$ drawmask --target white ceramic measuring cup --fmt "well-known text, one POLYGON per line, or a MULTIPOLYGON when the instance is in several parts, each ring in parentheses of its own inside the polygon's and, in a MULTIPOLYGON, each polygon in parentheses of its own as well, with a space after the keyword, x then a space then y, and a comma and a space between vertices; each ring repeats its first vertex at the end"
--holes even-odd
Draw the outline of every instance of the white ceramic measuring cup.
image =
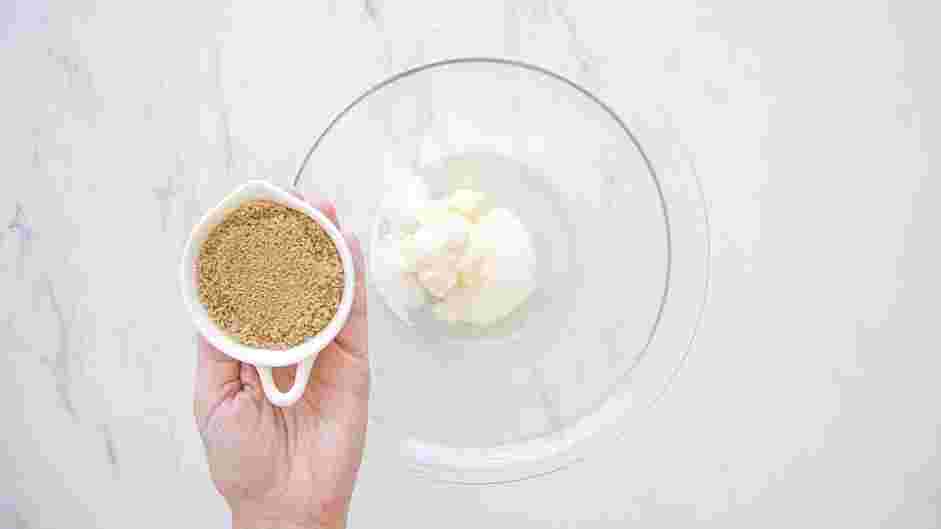
POLYGON ((315 360, 319 352, 329 345, 346 323, 351 309, 354 293, 355 276, 351 251, 337 227, 317 209, 282 189, 266 181, 255 180, 245 183, 228 195, 216 206, 208 211, 193 229, 183 251, 180 268, 180 285, 184 302, 198 330, 210 344, 235 359, 255 366, 259 374, 265 394, 272 404, 283 407, 294 404, 304 392, 315 360), (302 212, 315 220, 327 232, 337 249, 344 269, 344 287, 337 313, 328 325, 317 335, 296 346, 281 350, 264 349, 241 344, 228 335, 211 320, 198 295, 197 262, 200 247, 213 227, 222 221, 225 214, 247 201, 260 199, 269 200, 302 212), (272 367, 298 364, 292 388, 285 393, 279 390, 273 380, 272 367))

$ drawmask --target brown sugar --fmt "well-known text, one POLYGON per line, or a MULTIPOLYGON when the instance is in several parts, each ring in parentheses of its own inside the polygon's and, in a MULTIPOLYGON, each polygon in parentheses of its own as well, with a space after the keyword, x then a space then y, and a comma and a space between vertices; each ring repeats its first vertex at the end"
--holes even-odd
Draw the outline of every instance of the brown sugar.
POLYGON ((198 270, 199 296, 213 322, 243 344, 260 348, 282 349, 296 345, 322 331, 336 314, 343 291, 344 271, 336 247, 330 237, 318 223, 304 213, 271 201, 257 200, 245 203, 226 215, 221 223, 213 228, 199 251, 198 270))

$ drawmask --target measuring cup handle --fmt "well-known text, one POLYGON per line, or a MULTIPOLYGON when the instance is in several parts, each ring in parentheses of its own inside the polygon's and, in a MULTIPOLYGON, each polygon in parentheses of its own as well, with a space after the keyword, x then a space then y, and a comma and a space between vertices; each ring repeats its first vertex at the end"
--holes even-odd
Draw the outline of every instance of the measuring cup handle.
POLYGON ((260 377, 263 389, 269 401, 273 404, 280 407, 286 407, 295 403, 301 396, 305 390, 316 355, 314 355, 305 359, 298 363, 294 380, 291 389, 285 393, 280 391, 275 384, 271 367, 259 366, 255 366, 260 377))

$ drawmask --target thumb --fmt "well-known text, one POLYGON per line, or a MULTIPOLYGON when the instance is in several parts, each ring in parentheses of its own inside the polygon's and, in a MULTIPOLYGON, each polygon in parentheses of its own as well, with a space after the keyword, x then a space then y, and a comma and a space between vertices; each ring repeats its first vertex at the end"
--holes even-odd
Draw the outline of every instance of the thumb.
POLYGON ((353 257, 355 280, 354 297, 349 317, 344 327, 337 336, 335 343, 350 354, 364 359, 368 358, 368 320, 367 293, 365 271, 365 261, 360 240, 350 231, 344 235, 353 257))
POLYGON ((340 393, 353 395, 358 399, 368 398, 370 377, 369 372, 368 343, 367 295, 364 258, 361 246, 356 236, 348 232, 345 236, 353 256, 355 276, 354 297, 350 314, 344 327, 337 336, 334 342, 321 351, 316 359, 312 375, 313 382, 307 389, 315 393, 329 388, 340 393))

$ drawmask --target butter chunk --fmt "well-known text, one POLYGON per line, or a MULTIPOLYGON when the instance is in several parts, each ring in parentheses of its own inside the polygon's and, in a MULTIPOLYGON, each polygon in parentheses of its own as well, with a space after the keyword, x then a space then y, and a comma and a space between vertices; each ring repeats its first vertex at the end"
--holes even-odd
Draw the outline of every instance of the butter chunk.
POLYGON ((446 200, 438 199, 440 200, 429 200, 420 208, 415 212, 415 216, 421 225, 431 225, 440 223, 445 220, 448 216, 453 215, 446 200))
POLYGON ((486 197, 484 193, 468 189, 457 189, 449 198, 447 202, 448 208, 452 211, 460 214, 474 222, 479 218, 482 205, 486 197))

